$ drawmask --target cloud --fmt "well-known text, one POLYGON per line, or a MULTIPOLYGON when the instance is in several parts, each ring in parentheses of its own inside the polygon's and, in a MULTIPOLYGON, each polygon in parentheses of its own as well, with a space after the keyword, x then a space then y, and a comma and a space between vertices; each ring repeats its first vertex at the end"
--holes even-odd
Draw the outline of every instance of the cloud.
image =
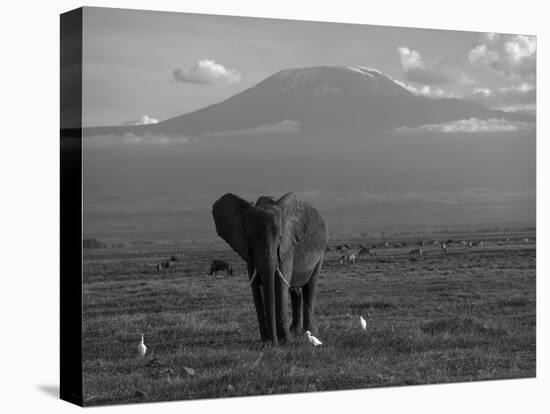
POLYGON ((425 66, 422 56, 417 51, 409 49, 405 47, 398 47, 398 51, 402 67, 408 80, 415 82, 426 84, 440 84, 449 83, 446 78, 430 69, 425 66))
POLYGON ((525 104, 512 104, 499 106, 494 108, 494 109, 498 109, 503 111, 506 112, 511 112, 524 114, 529 115, 536 115, 536 104, 532 103, 529 103, 525 104))
POLYGON ((464 99, 480 103, 494 109, 501 109, 506 108, 510 111, 517 112, 533 112, 536 107, 536 87, 530 83, 525 82, 515 85, 493 89, 489 88, 474 88, 472 94, 464 99))
POLYGON ((482 88, 474 88, 474 93, 486 97, 499 97, 507 99, 528 99, 529 101, 533 100, 536 89, 534 85, 526 82, 506 87, 501 87, 496 89, 482 88))
POLYGON ((91 137, 88 139, 84 140, 86 148, 103 148, 116 146, 137 145, 165 145, 186 143, 193 139, 182 136, 169 136, 156 134, 146 133, 143 135, 138 135, 131 133, 125 133, 121 136, 112 134, 108 135, 100 135, 91 137))
POLYGON ((189 69, 186 70, 178 68, 173 70, 172 75, 175 80, 186 83, 199 84, 215 84, 230 85, 240 83, 242 79, 242 75, 235 69, 228 69, 222 65, 217 63, 213 60, 206 59, 202 59, 189 69))
POLYGON ((480 43, 470 50, 468 54, 468 60, 472 67, 478 69, 489 69, 497 72, 509 78, 531 80, 535 79, 536 69, 536 39, 534 36, 516 35, 505 35, 490 33, 481 36, 479 40, 480 43))
POLYGON ((400 56, 401 63, 403 70, 407 71, 413 69, 425 69, 425 67, 422 56, 416 51, 409 49, 405 47, 398 47, 398 52, 400 56))
POLYGON ((437 85, 453 83, 462 84, 469 84, 474 83, 473 79, 467 75, 461 67, 450 58, 443 58, 438 61, 432 66, 427 66, 419 52, 405 47, 398 47, 397 50, 399 55, 402 68, 405 73, 406 79, 410 81, 428 85, 437 85))
POLYGON ((159 122, 158 119, 157 119, 150 117, 146 114, 143 114, 140 119, 136 120, 128 121, 124 122, 122 125, 128 126, 135 125, 146 125, 155 124, 159 122))
POLYGON ((301 129, 301 124, 297 121, 286 120, 279 123, 263 125, 258 127, 239 130, 227 130, 203 135, 199 137, 193 137, 177 135, 169 135, 147 132, 139 135, 132 133, 125 133, 121 135, 110 134, 106 135, 97 135, 85 140, 85 145, 89 148, 97 148, 116 147, 132 145, 151 146, 170 145, 195 142, 203 138, 242 137, 249 137, 265 135, 279 135, 288 134, 295 135, 299 133, 301 129))
POLYGON ((402 87, 408 90, 415 95, 420 96, 424 96, 434 98, 461 98, 462 96, 450 91, 441 88, 425 85, 418 87, 396 80, 392 80, 397 84, 402 87))
POLYGON ((229 130, 211 133, 201 136, 204 137, 238 137, 277 134, 299 134, 302 125, 297 121, 286 120, 279 123, 262 125, 258 127, 239 130, 229 130))
POLYGON ((516 121, 509 121, 505 119, 498 119, 494 118, 486 120, 471 118, 446 123, 436 124, 429 124, 413 127, 399 127, 393 131, 398 134, 423 133, 470 133, 474 134, 479 133, 504 132, 511 132, 531 130, 535 129, 535 124, 526 122, 516 121))

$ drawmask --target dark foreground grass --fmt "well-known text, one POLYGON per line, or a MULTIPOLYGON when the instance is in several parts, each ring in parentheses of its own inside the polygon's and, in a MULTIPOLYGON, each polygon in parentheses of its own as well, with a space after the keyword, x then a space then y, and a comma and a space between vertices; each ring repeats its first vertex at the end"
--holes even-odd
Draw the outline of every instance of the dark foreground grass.
POLYGON ((410 260, 405 250, 391 249, 380 253, 378 259, 369 259, 344 267, 337 264, 336 256, 327 257, 321 279, 316 313, 323 347, 313 348, 300 336, 290 344, 279 347, 264 346, 259 342, 254 310, 242 263, 229 251, 209 253, 210 249, 195 249, 186 254, 175 273, 156 274, 149 258, 140 259, 132 252, 116 251, 116 257, 87 257, 85 265, 84 306, 84 398, 87 405, 267 394, 526 377, 535 376, 535 246, 490 244, 485 248, 465 250, 457 248, 444 255, 435 248, 418 260, 410 260), (227 258, 235 264, 236 276, 206 276, 209 261, 215 257, 227 258), (145 359, 138 358, 136 348, 142 331, 149 350, 145 359), (359 330, 359 314, 367 319, 367 332, 359 330))

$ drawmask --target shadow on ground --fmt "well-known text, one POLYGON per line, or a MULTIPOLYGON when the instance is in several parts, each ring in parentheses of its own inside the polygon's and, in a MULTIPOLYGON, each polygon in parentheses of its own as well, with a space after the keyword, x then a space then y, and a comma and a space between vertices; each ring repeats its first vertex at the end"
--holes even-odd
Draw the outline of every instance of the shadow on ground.
POLYGON ((36 388, 45 394, 55 398, 58 399, 59 397, 59 385, 57 384, 41 384, 36 386, 36 388))

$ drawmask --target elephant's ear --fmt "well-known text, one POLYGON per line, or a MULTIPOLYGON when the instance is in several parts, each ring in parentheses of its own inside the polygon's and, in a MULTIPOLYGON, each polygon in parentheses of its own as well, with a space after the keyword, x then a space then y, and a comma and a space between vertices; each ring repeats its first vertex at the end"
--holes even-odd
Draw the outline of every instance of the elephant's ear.
POLYGON ((244 212, 252 206, 251 203, 231 193, 227 193, 215 202, 212 211, 215 223, 217 234, 223 239, 246 261, 248 260, 248 248, 244 224, 244 212))
POLYGON ((264 205, 272 205, 276 203, 275 197, 273 196, 260 196, 257 200, 255 204, 255 206, 264 205))
POLYGON ((304 203, 302 199, 292 192, 286 194, 279 199, 276 203, 280 208, 282 212, 283 227, 285 228, 286 237, 288 242, 295 244, 301 241, 306 233, 305 212, 304 203))

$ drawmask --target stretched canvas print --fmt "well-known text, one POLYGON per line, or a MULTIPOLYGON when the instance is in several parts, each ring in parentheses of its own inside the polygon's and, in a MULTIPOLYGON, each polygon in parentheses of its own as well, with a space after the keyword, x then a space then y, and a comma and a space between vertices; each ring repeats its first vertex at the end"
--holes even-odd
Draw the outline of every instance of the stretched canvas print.
POLYGON ((536 38, 532 35, 485 33, 85 7, 61 15, 61 397, 82 406, 304 392, 531 377, 536 376, 535 257, 536 38))

